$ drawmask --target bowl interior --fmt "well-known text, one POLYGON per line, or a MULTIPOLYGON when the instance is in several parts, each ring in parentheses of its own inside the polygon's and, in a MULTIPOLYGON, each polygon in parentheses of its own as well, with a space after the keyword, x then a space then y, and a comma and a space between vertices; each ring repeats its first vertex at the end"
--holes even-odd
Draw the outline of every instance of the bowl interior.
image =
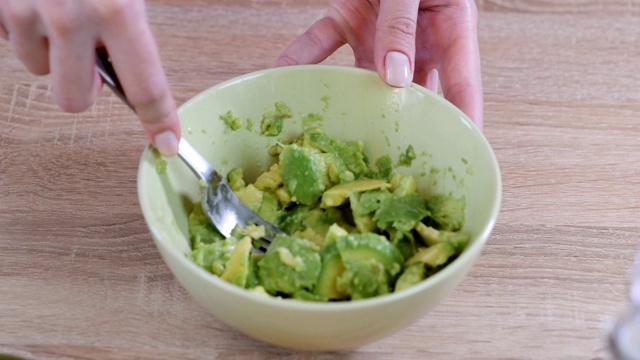
MULTIPOLYGON (((452 193, 466 198, 466 221, 462 231, 469 233, 472 240, 461 256, 434 277, 443 278, 455 272, 466 271, 478 255, 497 218, 501 199, 501 181, 497 161, 485 137, 463 113, 441 97, 419 86, 399 89, 386 86, 374 72, 354 68, 314 65, 265 70, 237 78, 208 89, 187 102, 179 110, 184 137, 223 175, 235 167, 242 167, 248 180, 252 180, 275 161, 266 150, 280 139, 290 139, 301 135, 304 116, 320 113, 326 133, 342 140, 364 141, 366 151, 372 164, 380 156, 388 154, 396 161, 408 145, 412 145, 417 156, 410 167, 399 167, 398 171, 416 178, 419 191, 427 195, 434 192, 452 193), (293 118, 286 120, 283 132, 278 137, 266 137, 259 133, 263 113, 273 110, 277 101, 284 101, 293 111, 293 118), (242 120, 243 127, 234 131, 230 130, 219 117, 229 111, 242 120)), ((154 168, 154 156, 148 147, 142 155, 139 171, 139 197, 144 217, 158 246, 175 274, 177 268, 206 278, 205 283, 228 290, 239 296, 254 297, 256 302, 277 304, 277 300, 261 297, 231 286, 188 263, 184 256, 189 250, 187 216, 194 203, 200 199, 198 180, 178 158, 168 159, 166 174, 159 175, 154 168)), ((382 297, 404 297, 428 290, 431 282, 440 281, 429 279, 411 289, 382 297)), ((300 306, 315 310, 339 306, 366 306, 368 299, 345 305, 308 303, 300 306)))

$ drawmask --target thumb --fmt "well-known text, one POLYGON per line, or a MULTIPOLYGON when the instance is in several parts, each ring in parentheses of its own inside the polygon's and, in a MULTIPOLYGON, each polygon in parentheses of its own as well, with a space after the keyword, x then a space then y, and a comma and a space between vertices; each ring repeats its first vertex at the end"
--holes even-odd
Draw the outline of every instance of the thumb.
POLYGON ((374 49, 374 55, 376 68, 381 78, 391 86, 400 87, 410 86, 413 78, 415 53, 415 42, 419 0, 382 0, 377 22, 374 49))

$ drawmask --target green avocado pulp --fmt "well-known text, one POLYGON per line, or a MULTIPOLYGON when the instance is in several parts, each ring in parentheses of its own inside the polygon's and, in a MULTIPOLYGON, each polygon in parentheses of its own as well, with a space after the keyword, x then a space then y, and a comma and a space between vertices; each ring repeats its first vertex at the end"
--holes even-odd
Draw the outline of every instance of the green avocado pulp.
MULTIPOLYGON (((466 247, 470 237, 461 231, 465 218, 465 199, 448 194, 437 194, 427 197, 417 192, 415 178, 398 173, 397 167, 410 166, 416 155, 412 145, 408 145, 395 164, 389 155, 382 156, 371 165, 363 142, 355 141, 349 142, 341 141, 324 132, 321 113, 312 113, 301 117, 304 129, 301 136, 286 143, 279 141, 269 151, 274 163, 252 183, 245 181, 241 167, 228 173, 229 184, 238 197, 252 210, 287 233, 276 237, 264 254, 251 252, 251 243, 264 237, 264 229, 255 226, 237 227, 229 238, 222 237, 208 221, 197 203, 188 219, 192 250, 187 257, 196 264, 224 280, 257 294, 308 301, 348 301, 374 297, 405 289, 419 283, 451 263, 466 247)), ((279 135, 283 128, 283 120, 294 116, 286 104, 277 102, 275 111, 269 111, 262 116, 260 134, 271 137, 279 135)), ((240 127, 239 120, 230 111, 220 117, 230 128, 240 127)))

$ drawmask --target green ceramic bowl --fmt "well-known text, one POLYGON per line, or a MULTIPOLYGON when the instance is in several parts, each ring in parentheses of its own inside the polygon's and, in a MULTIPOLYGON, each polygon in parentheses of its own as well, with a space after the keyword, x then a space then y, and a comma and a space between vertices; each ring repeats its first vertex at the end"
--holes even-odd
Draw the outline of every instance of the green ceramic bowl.
POLYGON ((483 248, 498 216, 501 199, 501 181, 499 168, 493 152, 485 137, 465 115, 446 100, 419 86, 399 89, 386 86, 374 72, 354 68, 313 65, 270 69, 241 76, 208 89, 187 102, 179 110, 184 135, 222 174, 241 166, 249 180, 266 170, 272 160, 266 151, 277 139, 259 135, 261 115, 274 108, 275 101, 284 101, 291 107, 294 117, 287 123, 281 137, 291 138, 301 135, 301 116, 310 113, 322 113, 326 133, 343 140, 363 140, 371 160, 388 153, 394 159, 411 144, 418 156, 410 168, 400 168, 404 173, 416 176, 420 192, 449 192, 466 197, 466 222, 462 231, 471 234, 472 240, 462 254, 444 269, 420 284, 400 292, 364 300, 336 303, 317 303, 271 298, 255 294, 230 284, 191 263, 185 256, 189 249, 187 214, 199 197, 198 180, 178 158, 168 159, 166 174, 159 175, 154 168, 154 158, 150 148, 145 149, 141 158, 138 176, 139 199, 144 217, 160 253, 175 276, 194 298, 221 321, 249 336, 284 347, 314 350, 332 350, 356 347, 394 333, 417 320, 442 301, 466 275, 483 248), (230 131, 218 117, 229 110, 252 126, 230 131))

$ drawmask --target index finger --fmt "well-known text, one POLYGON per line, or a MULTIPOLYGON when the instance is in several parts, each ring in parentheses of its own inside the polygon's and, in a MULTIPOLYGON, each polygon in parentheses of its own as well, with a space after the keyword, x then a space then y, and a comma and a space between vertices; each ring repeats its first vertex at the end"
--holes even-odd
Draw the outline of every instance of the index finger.
POLYGON ((162 67, 157 47, 147 20, 143 1, 134 1, 126 2, 130 7, 109 1, 102 10, 106 12, 102 18, 106 20, 103 26, 102 40, 110 55, 112 63, 128 99, 134 106, 144 129, 153 145, 165 156, 171 156, 177 153, 180 134, 180 127, 175 102, 170 91, 167 79, 162 67))
POLYGON ((374 48, 374 61, 379 74, 388 84, 398 87, 410 86, 414 70, 416 31, 419 4, 419 0, 381 0, 376 29, 374 48))

